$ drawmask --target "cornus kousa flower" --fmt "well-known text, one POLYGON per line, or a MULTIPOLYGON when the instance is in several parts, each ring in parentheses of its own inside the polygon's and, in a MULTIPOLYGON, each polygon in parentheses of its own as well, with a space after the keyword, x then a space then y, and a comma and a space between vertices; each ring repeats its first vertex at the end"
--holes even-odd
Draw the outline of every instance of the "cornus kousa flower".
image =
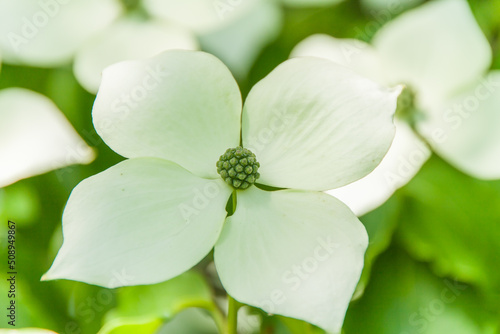
POLYGON ((54 67, 73 63, 74 73, 80 84, 91 93, 96 93, 99 86, 102 70, 107 66, 119 61, 150 57, 168 49, 198 49, 197 42, 194 36, 189 30, 174 24, 145 16, 115 0, 21 0, 17 1, 0 1, 0 49, 4 54, 6 63, 43 67, 54 67))
POLYGON ((144 8, 152 17, 184 27, 196 35, 203 49, 219 57, 231 70, 236 77, 245 77, 264 47, 280 34, 283 24, 283 5, 296 7, 309 6, 331 6, 343 0, 202 0, 179 1, 175 0, 143 0, 142 4, 144 8))
POLYGON ((500 133, 497 129, 500 119, 500 71, 487 72, 491 64, 492 52, 489 44, 476 22, 465 0, 439 0, 430 2, 406 13, 385 25, 375 36, 371 45, 352 39, 337 39, 324 35, 312 36, 300 43, 292 52, 293 56, 315 56, 328 58, 387 85, 398 83, 406 84, 406 88, 400 98, 396 120, 397 131, 393 146, 380 165, 368 176, 348 186, 330 192, 344 201, 358 214, 366 213, 386 201, 396 189, 407 183, 417 172, 430 155, 428 145, 455 167, 472 176, 483 179, 496 179, 500 177, 500 133))
MULTIPOLYGON (((192 0, 188 1, 166 0, 123 1, 115 0, 27 0, 12 1, 1 0, 0 5, 0 48, 7 63, 43 67, 54 67, 73 63, 74 74, 81 85, 89 92, 96 93, 100 84, 102 70, 109 65, 123 60, 147 58, 169 49, 197 50, 199 43, 207 50, 219 56, 237 76, 244 77, 263 47, 279 35, 282 25, 282 12, 279 1, 255 0, 236 1, 218 0, 192 0)), ((294 6, 313 5, 332 5, 340 0, 282 0, 285 4, 294 6)))
POLYGON ((193 267, 215 247, 215 264, 222 283, 229 294, 239 301, 267 311, 305 320, 334 332, 338 331, 362 269, 367 240, 365 229, 353 213, 339 200, 322 192, 354 181, 368 174, 381 160, 389 148, 395 131, 392 120, 400 88, 387 89, 331 61, 311 58, 289 60, 278 67, 251 90, 243 108, 240 92, 228 69, 215 57, 205 53, 191 51, 168 51, 148 60, 123 62, 106 68, 93 110, 94 124, 99 134, 111 148, 128 159, 82 182, 73 190, 63 216, 64 243, 45 279, 71 279, 112 288, 116 286, 150 284, 170 279, 193 267), (235 213, 227 218, 226 206, 230 197, 235 204, 235 213), (148 79, 152 69, 161 74, 154 85, 148 79), (124 103, 123 98, 135 94, 142 97, 131 103, 124 103), (113 280, 113 273, 125 273, 127 280, 113 280))

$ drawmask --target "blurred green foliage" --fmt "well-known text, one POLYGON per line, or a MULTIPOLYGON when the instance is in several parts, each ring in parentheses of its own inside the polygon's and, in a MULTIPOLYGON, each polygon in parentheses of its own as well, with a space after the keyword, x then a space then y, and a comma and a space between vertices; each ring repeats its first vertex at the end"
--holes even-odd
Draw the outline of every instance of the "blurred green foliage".
POLYGON ((399 246, 393 246, 376 261, 373 268, 373 277, 362 299, 352 303, 347 315, 344 328, 346 333, 426 333, 430 334, 453 333, 457 334, 488 333, 496 333, 497 325, 495 315, 482 307, 482 301, 474 287, 462 283, 452 278, 435 276, 424 264, 415 262, 399 246))

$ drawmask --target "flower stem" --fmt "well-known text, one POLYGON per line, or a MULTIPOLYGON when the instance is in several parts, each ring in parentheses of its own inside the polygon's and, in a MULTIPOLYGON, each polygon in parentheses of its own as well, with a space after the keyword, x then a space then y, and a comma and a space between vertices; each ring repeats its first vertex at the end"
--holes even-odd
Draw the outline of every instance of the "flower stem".
POLYGON ((230 296, 228 294, 228 305, 229 303, 228 310, 227 329, 226 334, 237 334, 237 317, 238 311, 241 305, 241 304, 234 299, 230 296))
POLYGON ((224 333, 225 325, 225 318, 223 314, 219 309, 217 306, 213 305, 212 307, 208 308, 208 310, 210 313, 216 324, 217 328, 220 333, 224 333))

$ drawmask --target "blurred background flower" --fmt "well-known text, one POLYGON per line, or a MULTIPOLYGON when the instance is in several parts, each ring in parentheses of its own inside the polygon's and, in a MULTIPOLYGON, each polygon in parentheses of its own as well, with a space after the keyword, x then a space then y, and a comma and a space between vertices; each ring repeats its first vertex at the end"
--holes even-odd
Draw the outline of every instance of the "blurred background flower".
POLYGON ((346 201, 357 214, 367 213, 386 201, 397 189, 409 182, 429 157, 430 147, 460 170, 480 179, 500 179, 500 136, 495 125, 500 123, 500 72, 486 73, 491 65, 492 54, 490 45, 477 25, 466 1, 458 0, 440 0, 423 5, 400 16, 378 31, 373 40, 373 46, 355 39, 337 39, 324 35, 316 35, 309 37, 297 45, 292 52, 292 56, 313 56, 326 58, 350 68, 388 86, 398 83, 408 85, 400 98, 396 118, 398 130, 393 147, 380 166, 366 178, 341 189, 329 193, 346 201))
POLYGON ((64 116, 50 100, 38 93, 23 88, 9 88, 0 91, 0 155, 4 162, 0 168, 0 187, 4 187, 21 179, 45 173, 52 170, 79 163, 90 163, 94 158, 94 152, 78 135, 64 116))

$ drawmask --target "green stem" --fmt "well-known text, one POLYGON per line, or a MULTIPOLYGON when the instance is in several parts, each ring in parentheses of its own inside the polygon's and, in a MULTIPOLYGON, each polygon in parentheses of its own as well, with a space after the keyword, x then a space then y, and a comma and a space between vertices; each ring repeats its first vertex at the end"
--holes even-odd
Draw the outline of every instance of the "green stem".
POLYGON ((217 306, 213 305, 212 307, 207 309, 210 313, 216 324, 219 333, 224 333, 224 332, 226 325, 225 318, 222 312, 217 306))
MULTIPOLYGON (((227 320, 225 323, 224 330, 222 330, 218 324, 218 328, 221 334, 237 334, 237 315, 239 309, 242 305, 233 298, 228 295, 228 311, 227 320)), ((228 205, 228 215, 230 216, 234 214, 236 209, 237 203, 237 194, 236 190, 234 190, 231 197, 232 198, 230 207, 228 205)))
POLYGON ((238 311, 241 305, 242 304, 238 303, 235 299, 228 295, 228 310, 227 329, 226 334, 237 334, 237 317, 238 311))

